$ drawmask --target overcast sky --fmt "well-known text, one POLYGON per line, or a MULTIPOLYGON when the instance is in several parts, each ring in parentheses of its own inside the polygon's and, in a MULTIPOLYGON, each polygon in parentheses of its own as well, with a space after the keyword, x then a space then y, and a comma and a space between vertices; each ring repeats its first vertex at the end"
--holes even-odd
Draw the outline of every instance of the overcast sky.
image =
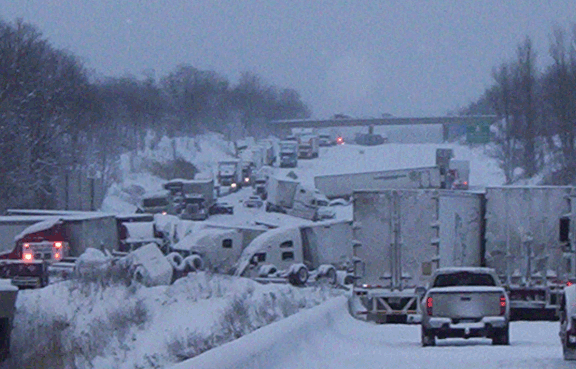
POLYGON ((10 22, 20 17, 36 26, 56 47, 68 49, 78 56, 99 76, 118 76, 130 73, 140 78, 144 70, 154 69, 158 78, 165 76, 180 64, 188 64, 203 70, 214 70, 234 83, 242 71, 256 72, 269 84, 296 89, 311 108, 316 118, 326 118, 338 112, 360 117, 379 117, 383 112, 398 116, 438 116, 477 99, 491 82, 491 68, 514 57, 517 46, 527 34, 533 39, 542 66, 548 63, 549 36, 555 23, 565 28, 576 21, 576 0, 267 0, 0 0, 0 18, 10 22))

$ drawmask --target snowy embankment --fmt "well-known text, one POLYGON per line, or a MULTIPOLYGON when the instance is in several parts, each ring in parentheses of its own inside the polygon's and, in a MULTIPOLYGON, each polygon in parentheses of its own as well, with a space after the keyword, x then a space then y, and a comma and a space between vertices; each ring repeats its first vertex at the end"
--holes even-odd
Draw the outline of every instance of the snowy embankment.
POLYGON ((73 280, 54 284, 40 290, 24 290, 19 293, 12 337, 12 358, 4 364, 6 368, 58 368, 73 367, 116 368, 159 368, 169 366, 236 339, 271 323, 317 305, 339 293, 323 286, 312 288, 296 288, 289 285, 263 285, 247 279, 199 273, 177 280, 173 285, 148 288, 134 284, 128 287, 108 281, 89 281, 73 280))
POLYGON ((341 314, 347 303, 347 297, 340 296, 325 302, 321 305, 265 327, 253 333, 232 342, 209 351, 195 358, 176 365, 171 369, 211 369, 215 368, 224 369, 249 368, 271 368, 282 362, 299 350, 302 343, 316 331, 325 332, 326 328, 341 314))
POLYGON ((513 322, 510 327, 511 337, 511 346, 493 346, 490 339, 454 339, 438 340, 437 347, 420 347, 420 325, 379 325, 354 319, 349 313, 346 298, 338 297, 319 306, 263 328, 237 340, 214 349, 170 369, 220 369, 247 368, 292 369, 302 368, 313 369, 329 368, 333 369, 390 368, 574 368, 574 363, 563 361, 557 322, 513 322))

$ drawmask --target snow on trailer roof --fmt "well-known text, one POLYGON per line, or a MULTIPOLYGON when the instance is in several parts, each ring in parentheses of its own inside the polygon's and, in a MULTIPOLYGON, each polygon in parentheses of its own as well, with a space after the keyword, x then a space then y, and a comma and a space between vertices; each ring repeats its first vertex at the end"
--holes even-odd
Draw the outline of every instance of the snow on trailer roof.
POLYGON ((43 215, 45 216, 39 215, 6 215, 4 216, 0 216, 0 224, 9 224, 28 223, 32 223, 39 222, 46 219, 53 217, 53 215, 43 215))
POLYGON ((78 220, 95 219, 115 216, 115 214, 111 213, 95 211, 84 211, 62 210, 54 210, 32 209, 10 209, 6 212, 13 215, 8 216, 10 217, 22 215, 29 216, 36 216, 44 218, 53 216, 65 218, 67 220, 78 220))
POLYGON ((56 225, 62 223, 62 219, 59 217, 54 217, 39 222, 32 225, 23 230, 22 232, 15 236, 14 241, 17 242, 26 236, 34 233, 50 229, 56 225))

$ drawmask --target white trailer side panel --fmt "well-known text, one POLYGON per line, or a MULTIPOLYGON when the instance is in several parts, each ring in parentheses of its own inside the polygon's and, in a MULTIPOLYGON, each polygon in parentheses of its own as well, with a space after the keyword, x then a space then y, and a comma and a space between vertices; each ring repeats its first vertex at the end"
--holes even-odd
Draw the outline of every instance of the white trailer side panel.
POLYGON ((381 191, 355 191, 353 215, 354 223, 354 239, 362 245, 355 248, 355 255, 365 263, 364 275, 358 282, 362 284, 402 287, 425 285, 428 277, 421 272, 437 257, 437 247, 431 243, 438 236, 432 225, 437 223, 437 191, 429 190, 383 190, 381 191), (401 281, 401 276, 405 278, 410 277, 401 281))
POLYGON ((561 216, 570 212, 570 203, 569 198, 571 187, 557 186, 541 187, 490 187, 486 189, 486 260, 487 266, 495 268, 499 275, 506 277, 502 282, 517 283, 523 278, 539 278, 546 275, 551 277, 556 275, 562 276, 564 267, 562 262, 563 256, 558 239, 559 231, 559 220, 561 216))
POLYGON ((424 189, 431 188, 439 189, 441 184, 440 172, 437 167, 425 167, 421 168, 416 168, 358 173, 316 176, 314 180, 315 187, 329 198, 342 197, 346 197, 351 196, 354 190, 377 190, 391 188, 420 188, 424 189))
POLYGON ((312 269, 316 269, 323 264, 331 264, 342 267, 346 264, 351 262, 353 256, 352 247, 352 221, 339 221, 337 222, 326 222, 311 226, 302 227, 301 230, 303 241, 303 246, 304 260, 310 262, 312 269))
POLYGON ((471 193, 459 191, 441 191, 439 198, 439 220, 438 224, 439 230, 439 267, 481 266, 483 249, 482 245, 483 233, 483 196, 479 193, 471 193))

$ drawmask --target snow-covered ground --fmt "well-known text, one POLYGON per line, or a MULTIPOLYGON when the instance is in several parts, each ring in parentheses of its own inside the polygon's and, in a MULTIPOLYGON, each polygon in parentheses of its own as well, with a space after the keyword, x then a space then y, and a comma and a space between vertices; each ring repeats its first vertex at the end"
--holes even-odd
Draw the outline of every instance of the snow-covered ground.
POLYGON ((379 325, 356 320, 348 312, 346 297, 337 297, 319 306, 263 328, 251 334, 178 365, 172 369, 223 369, 246 368, 289 369, 305 368, 310 369, 329 368, 333 369, 388 368, 496 368, 574 368, 574 362, 564 362, 558 333, 560 325, 556 322, 512 322, 510 328, 510 346, 492 346, 489 339, 454 339, 438 340, 436 347, 420 347, 420 325, 379 325))
MULTIPOLYGON (((60 282, 40 290, 20 291, 12 339, 13 358, 5 365, 56 368, 164 368, 224 344, 220 349, 212 350, 184 364, 180 368, 223 368, 216 359, 229 353, 230 367, 257 368, 345 368, 354 368, 373 363, 372 367, 425 367, 427 354, 434 356, 431 367, 444 367, 443 360, 473 364, 473 357, 480 359, 485 350, 493 350, 505 365, 506 353, 523 353, 557 359, 560 345, 547 338, 541 348, 537 339, 531 342, 519 328, 535 331, 552 329, 553 324, 530 325, 518 323, 512 327, 513 345, 509 348, 494 348, 479 344, 451 346, 420 350, 417 326, 377 326, 357 321, 350 317, 341 298, 328 301, 329 308, 308 309, 344 292, 321 287, 303 288, 274 284, 264 285, 245 279, 200 273, 190 275, 169 286, 152 287, 134 286, 129 287, 106 280, 60 282), (258 355, 265 351, 267 356, 253 365, 242 365, 258 355), (226 344, 257 329, 254 334, 226 344), (322 323, 317 323, 319 315, 324 316, 322 323), (520 339, 514 343, 515 334, 520 339)), ((494 161, 486 156, 482 147, 472 148, 456 144, 389 144, 371 147, 346 144, 341 146, 321 148, 319 159, 301 160, 294 171, 304 184, 313 184, 313 175, 433 166, 436 148, 453 148, 457 159, 471 160, 470 183, 475 188, 503 184, 504 178, 494 161)), ((119 213, 132 213, 143 193, 160 190, 163 180, 144 172, 131 170, 147 160, 167 161, 179 156, 192 163, 203 172, 214 172, 217 161, 231 157, 233 147, 219 135, 211 134, 190 139, 160 140, 153 151, 148 144, 146 151, 122 158, 123 177, 110 188, 101 210, 119 213)), ((251 189, 246 188, 221 199, 235 206, 234 215, 211 216, 208 222, 229 225, 252 225, 257 223, 275 225, 297 224, 306 220, 243 206, 243 201, 251 195, 251 189)), ((351 218, 351 205, 336 208, 338 218, 351 218)), ((180 223, 181 229, 194 230, 196 226, 189 221, 180 223)), ((292 169, 271 168, 277 175, 284 175, 292 169)))

